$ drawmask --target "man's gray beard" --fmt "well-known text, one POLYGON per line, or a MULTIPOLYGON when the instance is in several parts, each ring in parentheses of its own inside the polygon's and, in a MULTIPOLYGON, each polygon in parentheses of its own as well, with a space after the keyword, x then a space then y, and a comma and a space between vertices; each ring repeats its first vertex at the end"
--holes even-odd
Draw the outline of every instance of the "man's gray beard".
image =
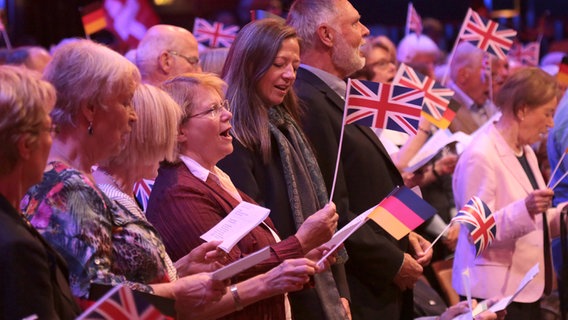
POLYGON ((365 64, 365 58, 360 56, 342 40, 334 47, 332 53, 332 62, 336 68, 342 71, 342 78, 344 78, 363 68, 365 64))

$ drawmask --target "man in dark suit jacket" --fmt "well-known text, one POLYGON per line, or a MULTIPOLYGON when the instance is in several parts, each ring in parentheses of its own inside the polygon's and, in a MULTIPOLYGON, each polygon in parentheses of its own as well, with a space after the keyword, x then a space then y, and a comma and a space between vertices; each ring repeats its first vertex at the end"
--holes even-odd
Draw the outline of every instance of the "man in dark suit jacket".
MULTIPOLYGON (((288 15, 288 22, 297 29, 302 40, 301 59, 303 64, 298 71, 295 87, 304 107, 303 121, 304 129, 313 146, 328 189, 331 190, 341 130, 346 86, 342 79, 364 66, 364 60, 359 50, 369 32, 359 21, 360 16, 356 9, 346 0, 295 0, 288 15)), ((412 287, 422 272, 422 264, 427 264, 432 253, 424 254, 423 250, 429 243, 415 233, 398 241, 373 222, 368 222, 345 242, 349 257, 346 268, 351 294, 351 308, 354 319, 413 319, 412 287), (410 245, 410 251, 415 253, 418 260, 406 252, 410 245)), ((340 216, 340 225, 344 225, 357 215, 377 204, 398 185, 403 185, 403 180, 380 141, 370 128, 356 125, 345 126, 342 151, 335 192, 332 196, 340 216)))

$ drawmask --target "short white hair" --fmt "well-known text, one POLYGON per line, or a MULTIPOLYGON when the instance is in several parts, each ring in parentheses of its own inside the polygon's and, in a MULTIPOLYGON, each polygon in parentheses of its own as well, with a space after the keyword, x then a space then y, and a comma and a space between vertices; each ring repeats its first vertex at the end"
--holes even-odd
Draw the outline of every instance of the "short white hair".
POLYGON ((407 63, 411 63, 415 56, 419 53, 423 53, 440 55, 441 51, 434 41, 425 35, 418 35, 414 33, 410 33, 403 38, 399 43, 397 49, 397 58, 400 62, 407 63))

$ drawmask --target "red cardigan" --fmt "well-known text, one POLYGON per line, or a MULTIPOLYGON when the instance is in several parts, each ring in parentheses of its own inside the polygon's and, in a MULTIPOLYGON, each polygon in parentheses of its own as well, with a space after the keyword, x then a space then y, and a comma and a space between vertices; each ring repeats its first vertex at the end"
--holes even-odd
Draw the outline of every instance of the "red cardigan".
MULTIPOLYGON (((199 237, 214 226, 226 216, 239 202, 216 183, 210 179, 204 182, 193 175, 183 162, 162 165, 152 190, 146 214, 148 219, 158 231, 162 238, 168 253, 174 262, 179 259, 204 242, 199 237)), ((277 243, 266 226, 261 224, 244 237, 229 253, 230 262, 234 261, 269 245, 271 246, 271 258, 240 274, 231 281, 235 283, 268 271, 286 259, 303 257, 301 245, 295 236, 291 236, 277 243)), ((260 301, 228 316, 223 319, 284 319, 284 302, 283 295, 260 301)), ((255 203, 252 199, 245 194, 239 191, 243 200, 248 202, 255 203)), ((275 230, 271 220, 267 218, 264 222, 275 230)))

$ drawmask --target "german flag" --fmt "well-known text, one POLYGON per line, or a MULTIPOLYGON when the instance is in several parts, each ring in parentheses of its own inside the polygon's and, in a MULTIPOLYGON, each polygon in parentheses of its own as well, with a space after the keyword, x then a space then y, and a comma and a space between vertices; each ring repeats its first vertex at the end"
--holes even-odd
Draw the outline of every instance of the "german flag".
POLYGON ((85 33, 88 36, 99 31, 103 29, 107 26, 106 18, 105 17, 105 13, 102 2, 94 2, 84 7, 80 10, 82 17, 82 22, 84 27, 85 33))

